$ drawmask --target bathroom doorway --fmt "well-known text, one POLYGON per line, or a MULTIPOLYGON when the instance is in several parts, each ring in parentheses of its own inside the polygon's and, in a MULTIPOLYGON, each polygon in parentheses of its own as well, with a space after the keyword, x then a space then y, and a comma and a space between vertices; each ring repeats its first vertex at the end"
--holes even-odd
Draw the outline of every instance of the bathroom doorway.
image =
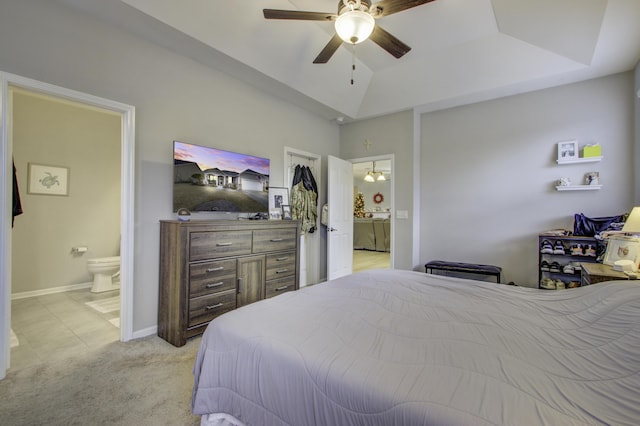
MULTIPOLYGON (((37 103, 46 98, 63 106, 69 115, 69 108, 93 112, 95 117, 109 116, 119 124, 113 143, 118 151, 113 166, 117 181, 115 185, 106 185, 110 175, 96 168, 94 173, 82 173, 82 169, 91 168, 90 161, 101 161, 105 157, 96 152, 85 154, 82 163, 75 162, 73 167, 65 166, 65 157, 71 159, 76 153, 68 151, 62 156, 51 155, 47 165, 66 168, 68 176, 65 193, 60 197, 47 194, 37 194, 41 198, 50 197, 51 217, 55 217, 53 204, 65 200, 69 205, 71 198, 79 198, 82 191, 88 190, 81 183, 91 182, 97 192, 105 196, 97 198, 105 203, 97 206, 107 210, 109 204, 118 204, 111 212, 109 221, 116 224, 117 229, 105 248, 98 241, 90 245, 81 238, 82 233, 71 232, 71 227, 66 230, 57 223, 47 223, 52 228, 62 228, 57 240, 61 251, 77 263, 72 269, 75 276, 70 282, 84 281, 85 289, 89 292, 86 280, 91 278, 86 269, 86 261, 89 256, 102 257, 108 254, 121 256, 120 278, 121 286, 115 305, 119 310, 120 329, 113 334, 117 340, 126 341, 132 339, 132 295, 133 213, 134 107, 12 75, 1 73, 3 98, 2 161, 6 177, 15 154, 22 148, 14 145, 14 124, 21 119, 12 109, 14 92, 19 92, 18 97, 34 98, 37 103), (105 193, 111 191, 110 198, 105 193)), ((3 218, 9 225, 0 231, 2 253, 0 265, 5 273, 0 278, 0 298, 5 309, 0 330, 0 378, 4 377, 10 361, 11 305, 13 268, 22 268, 13 262, 14 246, 20 245, 14 239, 10 218, 3 212, 3 218)), ((54 301, 79 290, 65 282, 53 282, 46 285, 39 284, 40 288, 21 292, 23 296, 49 294, 54 301), (63 292, 69 288, 72 292, 63 292)), ((28 168, 26 176, 23 168, 20 190, 24 197, 33 197, 29 171, 36 164, 46 162, 35 158, 35 154, 29 154, 21 160, 28 168)), ((78 207, 76 211, 66 212, 78 228, 97 222, 95 217, 78 207)), ((84 304, 82 300, 63 301, 60 305, 44 303, 49 313, 57 309, 61 312, 70 307, 69 303, 84 304)), ((91 338, 100 334, 87 331, 85 345, 96 344, 91 338)), ((40 121, 33 119, 27 129, 41 125, 40 121)), ((66 317, 69 322, 82 322, 82 319, 66 317)), ((43 269, 41 265, 33 264, 34 269, 43 269)), ((60 149, 73 150, 74 146, 60 149)), ((95 226, 105 226, 103 221, 95 226)), ((82 150, 81 146, 75 146, 76 150, 82 150)), ((102 130, 98 128, 93 137, 102 130)), ((56 139, 39 137, 50 141, 56 139)), ((11 202, 11 193, 6 198, 11 202)), ((84 136, 85 141, 92 136, 84 136)), ((94 203, 95 199, 86 202, 94 203)), ((17 216, 16 223, 21 219, 17 216)))
POLYGON ((351 160, 353 164, 354 204, 354 233, 353 272, 374 269, 393 269, 393 202, 394 198, 393 187, 393 155, 357 159, 351 160))

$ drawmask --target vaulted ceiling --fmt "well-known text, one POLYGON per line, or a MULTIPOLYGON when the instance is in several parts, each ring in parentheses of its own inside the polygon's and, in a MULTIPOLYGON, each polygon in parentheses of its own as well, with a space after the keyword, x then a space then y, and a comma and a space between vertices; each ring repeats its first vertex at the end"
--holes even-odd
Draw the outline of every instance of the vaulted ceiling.
POLYGON ((353 47, 343 44, 326 64, 312 64, 314 59, 334 34, 333 22, 277 20, 264 20, 262 8, 336 13, 339 0, 57 0, 114 22, 194 59, 220 69, 274 94, 339 122, 372 117, 414 108, 427 111, 594 78, 633 69, 640 58, 640 0, 438 0, 381 18, 375 22, 413 49, 398 60, 370 40, 353 47), (356 66, 351 85, 354 56, 356 66))

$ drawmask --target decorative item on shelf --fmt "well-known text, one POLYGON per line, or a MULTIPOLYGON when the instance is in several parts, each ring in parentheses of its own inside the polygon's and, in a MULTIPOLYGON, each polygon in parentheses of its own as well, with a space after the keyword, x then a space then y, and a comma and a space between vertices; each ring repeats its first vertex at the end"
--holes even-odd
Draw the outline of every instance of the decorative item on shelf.
POLYGON ((384 195, 378 192, 373 197, 373 199, 374 203, 379 204, 383 202, 384 200, 384 195))
POLYGON ((599 177, 599 172, 589 172, 585 174, 585 184, 588 185, 598 185, 600 184, 599 177))
POLYGON ((599 157, 602 155, 601 150, 601 146, 598 144, 593 144, 589 145, 585 145, 583 148, 583 157, 586 158, 599 157))
POLYGON ((190 211, 188 209, 184 208, 180 208, 177 212, 177 217, 178 221, 185 222, 190 221, 191 215, 190 211))
POLYGON ((558 186, 570 186, 571 184, 571 182, 570 178, 566 177, 562 177, 557 181, 558 186))
POLYGON ((558 148, 558 162, 562 162, 566 161, 575 160, 579 158, 578 144, 577 140, 569 140, 567 141, 558 142, 557 146, 558 148))
POLYGON ((283 220, 292 220, 291 206, 289 205, 282 205, 282 216, 283 220))

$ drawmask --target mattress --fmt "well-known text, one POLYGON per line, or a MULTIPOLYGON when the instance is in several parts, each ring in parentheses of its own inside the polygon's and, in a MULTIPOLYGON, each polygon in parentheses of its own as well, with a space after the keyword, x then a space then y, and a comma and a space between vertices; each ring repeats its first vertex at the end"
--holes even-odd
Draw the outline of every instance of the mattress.
POLYGON ((529 425, 566 425, 599 424, 636 425, 640 423, 640 285, 632 281, 608 282, 570 290, 548 291, 404 271, 379 270, 357 273, 246 306, 216 318, 205 331, 194 367, 192 410, 195 414, 225 413, 247 425, 529 425))

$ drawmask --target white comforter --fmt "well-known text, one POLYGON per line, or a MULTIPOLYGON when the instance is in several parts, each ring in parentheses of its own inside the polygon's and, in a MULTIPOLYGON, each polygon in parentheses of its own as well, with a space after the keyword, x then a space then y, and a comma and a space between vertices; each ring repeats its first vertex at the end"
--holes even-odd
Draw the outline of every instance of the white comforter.
POLYGON ((227 412, 248 425, 469 425, 496 424, 505 425, 640 424, 640 284, 633 281, 602 283, 578 289, 547 291, 429 275, 419 272, 378 270, 360 273, 285 294, 232 311, 212 321, 204 335, 194 369, 195 377, 192 405, 194 414, 227 412))

